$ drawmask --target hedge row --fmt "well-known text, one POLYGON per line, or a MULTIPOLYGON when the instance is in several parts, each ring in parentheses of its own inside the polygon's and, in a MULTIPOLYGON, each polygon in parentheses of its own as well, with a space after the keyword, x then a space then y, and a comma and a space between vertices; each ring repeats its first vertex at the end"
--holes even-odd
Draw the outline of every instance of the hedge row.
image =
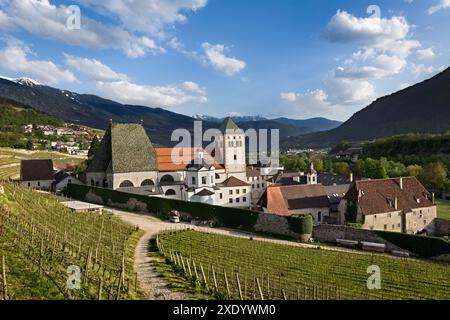
POLYGON ((117 204, 126 204, 130 199, 134 199, 147 205, 147 211, 162 214, 167 214, 174 210, 190 214, 193 219, 204 220, 216 220, 225 227, 252 232, 259 216, 258 212, 249 210, 211 205, 203 203, 191 202, 155 197, 151 197, 133 194, 106 189, 80 185, 69 184, 65 194, 72 198, 84 201, 88 193, 92 192, 96 195, 102 198, 102 204, 106 204, 110 203, 117 204))
POLYGON ((445 254, 450 254, 450 242, 444 240, 444 239, 434 237, 411 235, 407 234, 390 232, 382 231, 374 231, 375 235, 376 234, 385 240, 401 248, 426 258, 435 257, 445 254))

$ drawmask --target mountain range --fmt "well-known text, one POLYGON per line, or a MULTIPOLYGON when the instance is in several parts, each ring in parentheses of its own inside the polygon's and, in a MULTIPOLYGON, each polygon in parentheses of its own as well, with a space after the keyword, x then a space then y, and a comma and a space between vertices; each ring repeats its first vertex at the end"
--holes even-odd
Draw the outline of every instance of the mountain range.
MULTIPOLYGON (((142 122, 153 142, 162 145, 169 146, 175 144, 171 140, 171 132, 176 129, 183 128, 193 131, 194 118, 203 120, 203 129, 217 128, 222 119, 205 116, 199 116, 191 117, 168 111, 162 108, 153 108, 144 106, 126 105, 90 94, 80 94, 43 85, 36 81, 28 78, 11 79, 3 77, 0 81, 0 97, 7 98, 29 106, 36 110, 49 114, 67 122, 76 123, 99 129, 105 129, 108 125, 110 119, 116 122, 142 122)), ((280 129, 280 136, 282 140, 310 133, 333 128, 339 125, 339 122, 325 119, 295 120, 282 118, 272 120, 261 117, 234 117, 240 127, 246 130, 250 128, 261 129, 280 129)))
MULTIPOLYGON (((344 123, 321 118, 298 120, 285 118, 267 119, 261 116, 241 117, 233 117, 242 129, 280 129, 281 148, 285 149, 292 148, 316 148, 331 147, 343 141, 364 141, 407 133, 438 133, 450 129, 450 67, 442 72, 429 79, 389 95, 379 98, 367 107, 356 113, 344 123)), ((49 87, 27 78, 14 79, 0 78, 0 97, 8 98, 68 122, 77 123, 95 128, 106 129, 110 118, 116 122, 137 122, 142 121, 153 142, 168 146, 175 144, 170 140, 172 131, 178 128, 183 128, 192 131, 194 120, 202 120, 204 129, 216 128, 223 119, 200 115, 191 117, 175 113, 164 109, 122 104, 93 95, 81 94, 49 87)))

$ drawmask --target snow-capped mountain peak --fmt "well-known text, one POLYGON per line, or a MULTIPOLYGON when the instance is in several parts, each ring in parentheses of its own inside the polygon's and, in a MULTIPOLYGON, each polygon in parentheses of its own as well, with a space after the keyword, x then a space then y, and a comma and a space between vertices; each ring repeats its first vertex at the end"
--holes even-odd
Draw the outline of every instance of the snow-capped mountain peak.
POLYGON ((32 87, 35 86, 39 86, 42 84, 37 81, 33 79, 25 77, 21 77, 14 80, 14 82, 18 83, 19 84, 28 86, 32 87))
POLYGON ((42 85, 42 84, 35 80, 27 77, 13 78, 2 76, 0 76, 0 78, 6 80, 17 83, 22 85, 31 87, 35 86, 39 86, 42 85))

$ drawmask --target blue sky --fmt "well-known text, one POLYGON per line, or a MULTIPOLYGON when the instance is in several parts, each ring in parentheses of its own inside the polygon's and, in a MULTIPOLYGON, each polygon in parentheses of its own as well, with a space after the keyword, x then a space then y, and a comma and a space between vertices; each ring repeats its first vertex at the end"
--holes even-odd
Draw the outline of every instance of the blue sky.
POLYGON ((57 1, 53 0, 0 0, 0 74, 7 77, 29 77, 49 85, 82 93, 91 93, 125 103, 161 107, 186 115, 201 114, 224 116, 228 114, 261 115, 272 118, 282 116, 301 119, 320 116, 344 121, 376 98, 396 91, 430 77, 449 66, 450 40, 450 0, 391 0, 387 1, 289 0, 109 0, 102 1, 88 0, 57 1), (81 30, 67 28, 70 4, 81 8, 81 30), (370 5, 375 5, 375 11, 367 10, 370 5))

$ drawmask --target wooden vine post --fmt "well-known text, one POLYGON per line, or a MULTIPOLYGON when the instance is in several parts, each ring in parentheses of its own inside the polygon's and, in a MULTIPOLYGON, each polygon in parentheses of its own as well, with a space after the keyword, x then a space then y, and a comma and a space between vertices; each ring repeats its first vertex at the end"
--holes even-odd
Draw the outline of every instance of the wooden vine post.
POLYGON ((2 273, 3 291, 3 298, 4 300, 8 300, 8 288, 6 276, 6 265, 5 258, 6 257, 2 256, 2 273))

